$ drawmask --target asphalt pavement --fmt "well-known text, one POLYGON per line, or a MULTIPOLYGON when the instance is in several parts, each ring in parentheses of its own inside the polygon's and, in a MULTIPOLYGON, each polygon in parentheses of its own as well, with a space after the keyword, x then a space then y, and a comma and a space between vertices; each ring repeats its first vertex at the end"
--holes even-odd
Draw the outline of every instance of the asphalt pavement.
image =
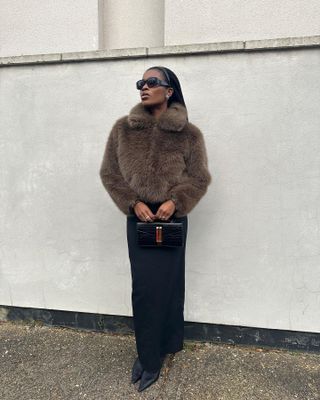
POLYGON ((320 399, 320 353, 262 348, 252 346, 234 345, 186 341, 182 351, 166 356, 158 381, 142 392, 137 391, 139 383, 134 384, 130 382, 132 365, 136 356, 136 349, 134 336, 47 326, 37 322, 19 322, 5 321, 0 323, 0 400, 7 400, 105 400, 155 399, 160 400, 200 400, 204 399, 217 400, 313 400, 320 399))

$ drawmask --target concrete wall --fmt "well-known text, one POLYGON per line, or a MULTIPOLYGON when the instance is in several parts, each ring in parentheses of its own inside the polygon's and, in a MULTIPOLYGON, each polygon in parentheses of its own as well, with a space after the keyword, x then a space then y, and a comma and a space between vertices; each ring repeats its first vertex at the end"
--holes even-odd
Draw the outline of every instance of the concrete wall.
POLYGON ((95 0, 24 0, 0 0, 0 57, 8 56, 32 54, 42 54, 60 52, 90 50, 94 50, 98 49, 99 43, 99 25, 98 2, 95 0))
POLYGON ((267 0, 263 1, 249 0, 214 0, 200 0, 196 2, 191 0, 75 0, 22 0, 18 1, 0 0, 0 57, 28 54, 80 51, 137 47, 145 46, 150 47, 181 44, 242 40, 265 39, 319 35, 320 4, 319 0, 310 0, 306 3, 302 0, 267 0))
POLYGON ((100 3, 103 21, 102 40, 102 48, 113 49, 121 48, 163 46, 164 44, 164 0, 105 0, 100 3))
POLYGON ((266 0, 262 1, 252 0, 201 0, 197 1, 189 0, 166 0, 165 9, 165 45, 241 40, 268 39, 284 37, 320 35, 320 2, 316 0, 310 0, 306 2, 302 0, 266 0))
POLYGON ((320 96, 320 49, 316 48, 207 54, 124 59, 88 62, 9 66, 0 68, 0 115, 1 125, 0 148, 0 255, 0 304, 112 314, 131 315, 131 280, 125 230, 126 217, 117 209, 102 186, 98 173, 107 137, 115 119, 127 113, 140 100, 134 84, 146 68, 156 63, 168 66, 179 76, 188 108, 190 120, 201 128, 205 137, 213 182, 206 196, 190 214, 186 261, 186 320, 270 328, 320 332, 319 310, 320 302, 320 207, 320 158, 319 114, 320 96))

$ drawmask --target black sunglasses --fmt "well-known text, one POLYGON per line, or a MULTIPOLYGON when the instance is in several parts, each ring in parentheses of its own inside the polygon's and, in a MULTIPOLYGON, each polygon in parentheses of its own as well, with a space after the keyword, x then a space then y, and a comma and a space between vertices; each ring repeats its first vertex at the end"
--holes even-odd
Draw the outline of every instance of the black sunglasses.
POLYGON ((163 86, 170 87, 170 85, 166 82, 156 77, 151 77, 146 80, 138 80, 136 83, 136 88, 139 90, 141 90, 145 84, 146 83, 149 88, 151 88, 159 86, 163 86))

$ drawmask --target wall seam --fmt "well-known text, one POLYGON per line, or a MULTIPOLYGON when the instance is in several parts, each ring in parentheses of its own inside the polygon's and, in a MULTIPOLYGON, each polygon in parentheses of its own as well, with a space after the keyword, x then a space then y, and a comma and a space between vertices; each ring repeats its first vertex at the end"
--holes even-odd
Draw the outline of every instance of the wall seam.
POLYGON ((240 41, 220 42, 178 45, 157 47, 150 47, 130 48, 74 52, 58 53, 38 54, 4 57, 0 57, 0 67, 14 66, 31 64, 38 65, 54 63, 105 60, 113 60, 127 58, 144 58, 160 56, 171 56, 205 54, 232 52, 243 52, 262 51, 266 50, 270 51, 281 50, 295 50, 307 48, 316 48, 320 47, 320 35, 314 36, 294 37, 258 40, 240 41))

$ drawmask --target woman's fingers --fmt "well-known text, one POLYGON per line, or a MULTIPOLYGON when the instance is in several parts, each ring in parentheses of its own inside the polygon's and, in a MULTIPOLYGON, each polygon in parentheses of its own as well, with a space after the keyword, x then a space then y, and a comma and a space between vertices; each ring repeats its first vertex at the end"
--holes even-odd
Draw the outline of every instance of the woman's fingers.
POLYGON ((159 214, 157 218, 164 220, 167 220, 165 219, 169 218, 170 215, 166 213, 161 212, 163 213, 159 214))
POLYGON ((134 210, 136 214, 139 219, 145 222, 151 222, 155 219, 160 219, 165 221, 171 217, 175 210, 175 206, 174 202, 171 201, 173 200, 168 200, 163 203, 158 209, 156 214, 153 214, 149 207, 144 203, 140 201, 135 205, 134 210))
POLYGON ((156 217, 155 216, 146 204, 142 202, 140 202, 135 205, 134 210, 139 219, 143 221, 147 222, 154 221, 152 220, 156 217))
POLYGON ((175 210, 175 206, 173 202, 170 200, 169 200, 165 202, 158 208, 156 215, 156 219, 157 218, 165 220, 169 218, 173 214, 175 210))
POLYGON ((153 217, 148 215, 144 215, 143 218, 146 222, 150 222, 153 221, 153 217))

